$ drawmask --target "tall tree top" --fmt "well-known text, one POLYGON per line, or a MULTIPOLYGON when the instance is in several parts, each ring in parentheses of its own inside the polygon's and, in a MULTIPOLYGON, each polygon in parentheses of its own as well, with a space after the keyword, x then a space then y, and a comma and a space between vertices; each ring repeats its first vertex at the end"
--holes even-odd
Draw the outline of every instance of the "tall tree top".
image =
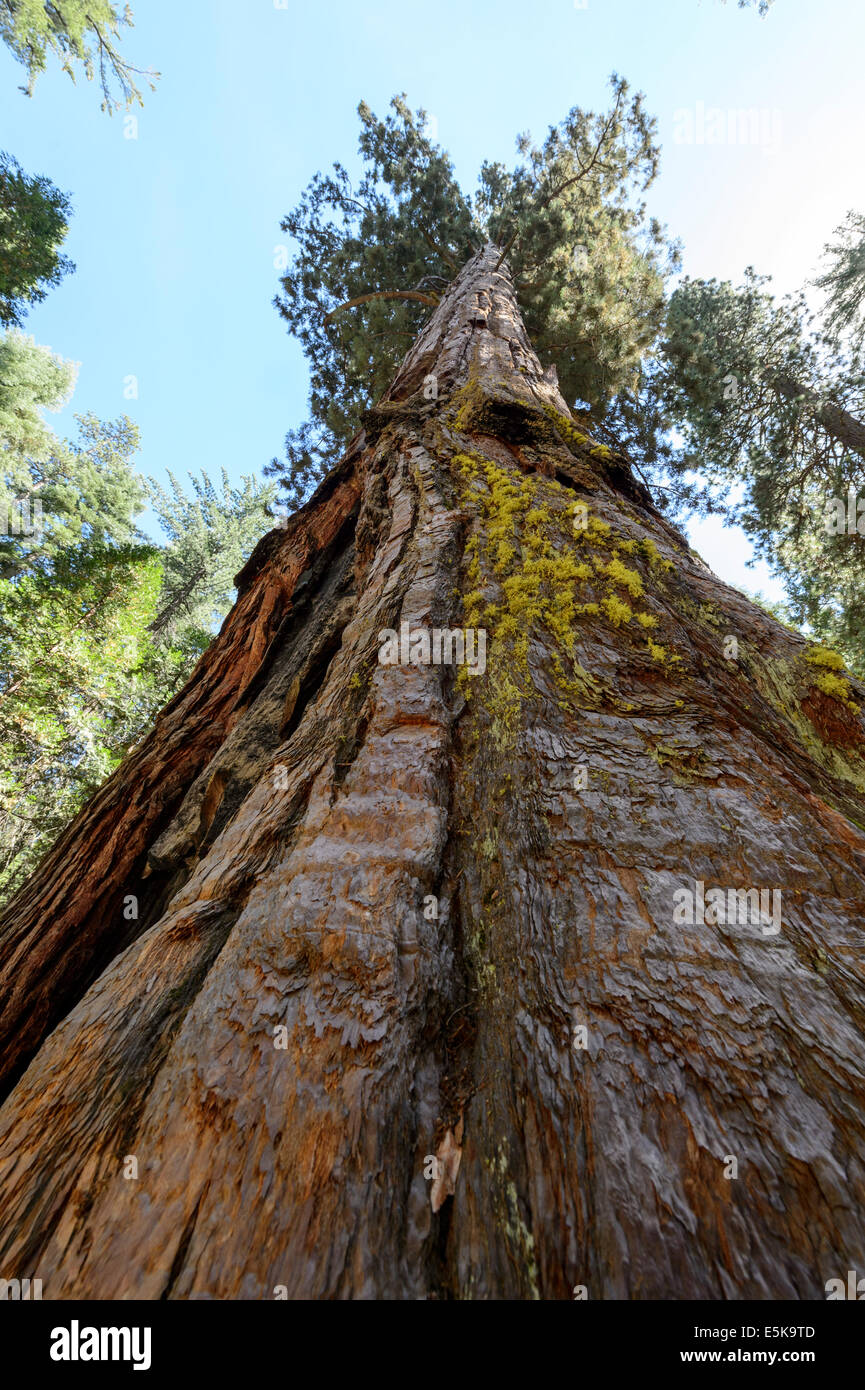
POLYGON ((444 294, 426 326, 420 331, 383 400, 397 402, 423 391, 426 380, 431 378, 439 395, 467 386, 474 374, 483 376, 487 384, 494 382, 503 395, 534 398, 539 408, 546 406, 565 413, 569 410, 558 388, 554 368, 545 373, 529 339, 517 301, 513 278, 500 249, 489 241, 466 264, 444 294))

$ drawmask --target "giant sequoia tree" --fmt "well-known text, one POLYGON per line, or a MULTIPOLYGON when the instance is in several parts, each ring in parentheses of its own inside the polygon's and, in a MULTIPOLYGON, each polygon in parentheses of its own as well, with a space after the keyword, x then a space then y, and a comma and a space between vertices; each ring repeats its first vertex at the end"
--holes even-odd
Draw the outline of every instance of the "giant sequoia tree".
POLYGON ((0 975, 5 1100, 0 1115, 3 1275, 41 1276, 46 1297, 570 1297, 578 1285, 592 1298, 824 1297, 825 1281, 865 1265, 865 983, 861 949, 865 894, 865 690, 826 649, 812 646, 714 577, 656 508, 621 453, 595 441, 537 358, 522 324, 507 264, 490 244, 470 258, 430 316, 391 384, 308 504, 262 541, 239 577, 239 600, 187 685, 57 844, 2 920, 0 975), (425 661, 423 634, 461 628, 487 632, 486 669, 425 661), (409 662, 380 661, 386 630, 408 637, 409 662))

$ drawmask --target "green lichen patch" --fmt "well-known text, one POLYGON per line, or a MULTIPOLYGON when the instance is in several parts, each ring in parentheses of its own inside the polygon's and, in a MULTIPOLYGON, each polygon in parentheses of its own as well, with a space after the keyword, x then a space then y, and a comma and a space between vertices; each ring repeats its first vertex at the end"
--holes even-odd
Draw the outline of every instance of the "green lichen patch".
MULTIPOLYGON (((575 658, 582 621, 592 618, 618 629, 648 632, 658 627, 659 617, 635 605, 657 581, 650 577, 664 564, 651 539, 623 536, 584 502, 567 500, 567 490, 553 478, 535 473, 524 474, 484 452, 457 452, 452 461, 464 501, 479 518, 466 547, 466 587, 464 609, 466 626, 485 627, 492 638, 485 681, 477 683, 461 673, 458 681, 468 701, 479 697, 492 719, 492 739, 500 748, 513 747, 520 727, 523 702, 536 694, 529 661, 529 643, 546 633, 553 648, 545 665, 558 690, 560 707, 595 708, 613 697, 611 690, 583 667, 575 658)), ((649 640, 646 647, 653 661, 666 665, 682 664, 670 646, 649 640)))
POLYGON ((823 672, 814 680, 814 685, 824 693, 849 704, 858 711, 858 707, 851 698, 851 689, 848 681, 832 672, 823 672))
POLYGON ((853 693, 848 679, 839 673, 845 669, 844 657, 825 646, 815 645, 805 653, 804 660, 810 667, 817 668, 818 674, 813 671, 809 672, 808 679, 810 685, 832 699, 842 701, 854 712, 858 714, 860 708, 853 697, 853 693))
POLYGON ((486 626, 494 640, 482 693, 465 677, 460 682, 467 699, 479 694, 492 718, 494 740, 502 747, 512 744, 519 726, 522 702, 533 693, 528 659, 531 636, 545 629, 556 650, 552 667, 558 685, 573 699, 597 707, 602 688, 574 660, 581 587, 594 579, 594 570, 575 552, 569 533, 569 509, 561 505, 559 484, 535 474, 521 476, 482 454, 459 453, 453 459, 454 468, 481 514, 479 529, 467 543, 467 591, 464 604, 466 626, 486 626), (572 673, 567 672, 562 653, 571 661, 572 673))
POLYGON ((638 598, 644 594, 643 580, 638 572, 625 566, 618 556, 614 556, 604 567, 604 571, 616 584, 626 588, 633 598, 638 598))
POLYGON ((648 752, 661 769, 670 769, 675 785, 688 785, 699 779, 711 779, 716 775, 711 766, 710 760, 702 747, 684 743, 675 737, 662 742, 651 739, 648 742, 648 752))
MULTIPOLYGON (((816 682, 814 664, 808 665, 796 656, 765 658, 753 653, 749 674, 760 692, 793 729, 799 741, 812 758, 838 781, 850 785, 865 794, 865 762, 860 751, 865 743, 861 714, 855 704, 823 690, 816 682)), ((822 674, 831 674, 817 666, 822 674)))
MULTIPOLYGON (((456 430, 465 435, 490 435, 506 441, 512 446, 528 446, 540 455, 564 463, 568 456, 568 447, 544 410, 534 400, 516 395, 510 382, 483 382, 472 370, 466 383, 453 394, 448 404, 447 419, 456 430)), ((586 469, 587 478, 591 478, 592 470, 586 469)), ((593 452, 590 447, 583 451, 587 454, 593 452)), ((584 436, 589 447, 593 443, 584 436)))
POLYGON ((601 603, 601 607, 613 625, 618 628, 630 622, 633 617, 633 611, 628 603, 619 599, 616 595, 612 594, 604 598, 601 603))
POLYGON ((614 456, 609 447, 594 440, 571 419, 551 406, 544 406, 544 413, 559 436, 572 452, 577 455, 584 455, 604 461, 610 461, 614 456))
POLYGON ((716 630, 723 625, 724 619, 718 610, 708 601, 698 602, 686 595, 681 595, 676 598, 676 605, 679 612, 693 621, 703 626, 708 626, 716 630))
POLYGON ((845 668, 844 658, 838 653, 824 646, 816 645, 806 652, 804 658, 809 664, 835 671, 839 671, 845 668))
POLYGON ((495 1181, 497 1220, 504 1235, 512 1257, 523 1274, 530 1298, 536 1300, 540 1298, 539 1282, 534 1239, 523 1217, 516 1185, 509 1175, 509 1163, 504 1144, 500 1143, 496 1157, 488 1157, 485 1162, 495 1181))
POLYGON ((649 537, 642 537, 637 543, 639 549, 652 566, 664 570, 671 571, 675 569, 673 562, 663 558, 653 540, 649 537))

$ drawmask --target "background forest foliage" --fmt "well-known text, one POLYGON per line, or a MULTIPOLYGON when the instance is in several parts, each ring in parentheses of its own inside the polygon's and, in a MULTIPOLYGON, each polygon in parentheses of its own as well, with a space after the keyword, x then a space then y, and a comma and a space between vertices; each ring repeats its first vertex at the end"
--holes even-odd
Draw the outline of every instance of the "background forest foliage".
MULTIPOLYGON (((137 429, 127 417, 104 423, 91 415, 77 416, 77 439, 59 439, 45 416, 70 401, 77 368, 20 330, 28 310, 75 268, 61 250, 71 214, 71 199, 42 174, 28 174, 9 153, 0 155, 0 382, 0 741, 0 900, 19 888, 68 821, 151 725, 158 711, 185 683, 234 599, 233 578, 259 537, 274 524, 269 510, 276 488, 250 476, 233 488, 225 474, 216 484, 203 471, 185 487, 171 474, 167 490, 136 471, 137 429), (147 533, 139 524, 146 509, 151 513, 147 533)), ((4 0, 0 5, 0 33, 26 68, 29 94, 50 55, 58 56, 67 72, 99 79, 105 110, 140 99, 133 68, 121 56, 116 41, 132 16, 103 1, 4 0)))

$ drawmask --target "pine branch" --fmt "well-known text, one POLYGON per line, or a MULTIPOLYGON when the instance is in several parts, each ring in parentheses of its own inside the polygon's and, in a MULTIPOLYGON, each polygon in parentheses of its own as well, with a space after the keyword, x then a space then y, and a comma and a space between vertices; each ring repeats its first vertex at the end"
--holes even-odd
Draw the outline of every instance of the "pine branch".
POLYGON ((415 300, 436 308, 439 302, 439 296, 425 294, 416 290, 406 291, 391 290, 370 292, 353 298, 341 304, 326 314, 323 320, 325 324, 330 323, 336 314, 345 309, 359 306, 377 299, 397 300, 415 300))

